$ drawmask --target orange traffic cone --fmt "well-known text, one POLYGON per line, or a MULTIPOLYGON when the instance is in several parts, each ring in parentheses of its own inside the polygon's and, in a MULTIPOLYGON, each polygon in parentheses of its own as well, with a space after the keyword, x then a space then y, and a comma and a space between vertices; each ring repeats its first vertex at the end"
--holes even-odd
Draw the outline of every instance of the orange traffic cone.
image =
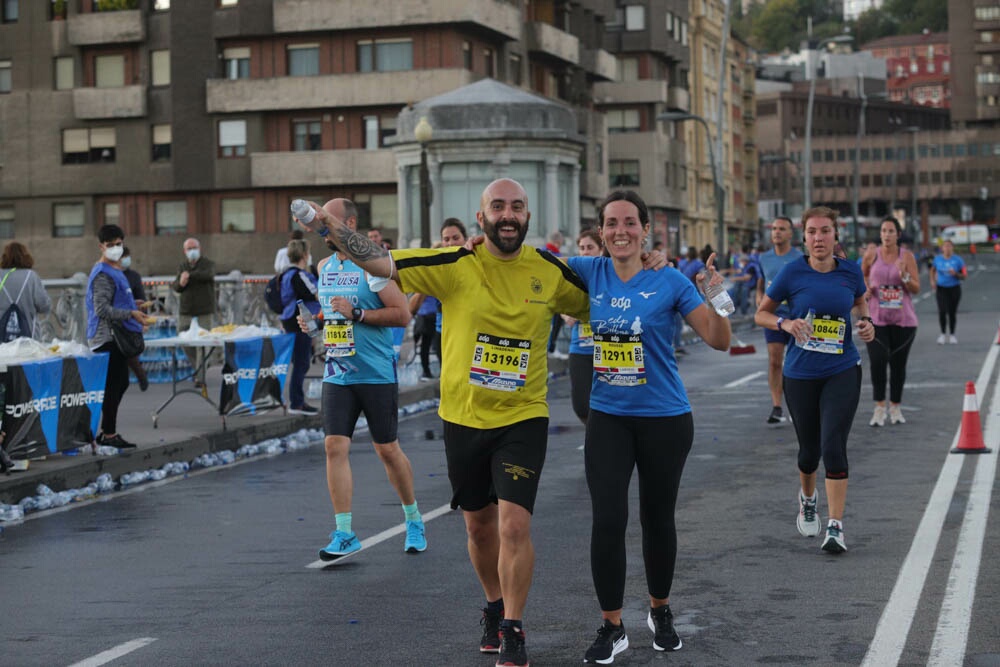
POLYGON ((984 443, 974 382, 969 381, 966 385, 960 434, 957 447, 951 450, 951 453, 977 454, 990 453, 992 450, 986 448, 984 443))

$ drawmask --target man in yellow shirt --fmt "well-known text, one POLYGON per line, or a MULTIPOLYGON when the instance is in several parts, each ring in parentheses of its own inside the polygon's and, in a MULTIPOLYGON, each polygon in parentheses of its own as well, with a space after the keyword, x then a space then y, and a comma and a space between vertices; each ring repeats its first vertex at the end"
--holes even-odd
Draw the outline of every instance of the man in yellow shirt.
POLYGON ((317 206, 317 218, 326 224, 339 247, 346 250, 368 273, 395 279, 404 292, 417 292, 437 296, 447 317, 442 333, 441 405, 448 470, 453 491, 452 506, 463 508, 470 558, 487 598, 480 652, 499 652, 497 665, 528 665, 521 622, 535 562, 529 526, 547 444, 547 345, 552 315, 563 312, 582 320, 588 316, 589 299, 582 281, 561 261, 545 251, 523 245, 530 219, 527 194, 519 182, 504 178, 490 183, 483 193, 477 219, 486 234, 485 242, 471 251, 464 248, 394 250, 391 255, 317 206))

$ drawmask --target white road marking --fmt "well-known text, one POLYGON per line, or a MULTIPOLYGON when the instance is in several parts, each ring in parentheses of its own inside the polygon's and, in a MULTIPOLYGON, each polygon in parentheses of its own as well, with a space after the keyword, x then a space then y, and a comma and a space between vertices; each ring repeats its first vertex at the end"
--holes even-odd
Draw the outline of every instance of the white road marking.
MULTIPOLYGON (((874 636, 862 663, 862 667, 885 667, 897 664, 905 647, 907 638, 921 595, 965 457, 964 455, 948 455, 944 463, 891 594, 877 625, 874 636)), ((992 345, 976 382, 977 396, 984 395, 1000 350, 1000 346, 992 345)), ((960 434, 960 426, 955 434, 951 447, 956 447, 960 434)))
POLYGON ((997 454, 996 450, 997 436, 1000 431, 1000 391, 995 387, 987 419, 984 441, 993 445, 993 453, 976 455, 978 460, 962 523, 935 633, 927 664, 936 667, 946 667, 964 664, 979 571, 996 468, 997 454))
MULTIPOLYGON (((384 541, 394 536, 404 533, 406 529, 406 524, 404 522, 370 537, 366 538, 362 540, 362 551, 371 548, 384 541)), ((425 524, 451 511, 450 503, 441 506, 427 513, 422 513, 422 518, 425 524)), ((337 561, 316 560, 305 567, 315 569, 322 569, 331 565, 337 561)))
POLYGON ((765 375, 766 371, 757 371, 736 380, 730 382, 724 385, 724 388, 734 388, 746 384, 759 377, 765 375))
POLYGON ((98 667, 108 663, 136 650, 140 649, 157 640, 156 638, 145 637, 132 640, 119 645, 95 655, 82 661, 74 663, 68 667, 98 667))

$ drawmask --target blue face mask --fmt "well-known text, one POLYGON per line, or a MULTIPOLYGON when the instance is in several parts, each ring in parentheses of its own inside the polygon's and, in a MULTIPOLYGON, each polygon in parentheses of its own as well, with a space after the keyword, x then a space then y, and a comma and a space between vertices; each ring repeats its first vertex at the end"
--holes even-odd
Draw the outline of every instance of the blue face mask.
POLYGON ((131 263, 131 257, 125 257, 121 259, 120 263, 123 269, 126 269, 130 267, 131 263))

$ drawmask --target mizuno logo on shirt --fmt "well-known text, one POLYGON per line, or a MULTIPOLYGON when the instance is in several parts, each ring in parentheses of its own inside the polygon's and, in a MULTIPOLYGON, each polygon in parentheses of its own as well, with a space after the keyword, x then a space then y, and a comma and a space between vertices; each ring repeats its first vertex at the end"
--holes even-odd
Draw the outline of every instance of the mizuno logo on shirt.
POLYGON ((637 293, 640 294, 644 299, 648 299, 651 296, 656 294, 658 292, 652 291, 654 292, 643 292, 641 291, 637 293))

